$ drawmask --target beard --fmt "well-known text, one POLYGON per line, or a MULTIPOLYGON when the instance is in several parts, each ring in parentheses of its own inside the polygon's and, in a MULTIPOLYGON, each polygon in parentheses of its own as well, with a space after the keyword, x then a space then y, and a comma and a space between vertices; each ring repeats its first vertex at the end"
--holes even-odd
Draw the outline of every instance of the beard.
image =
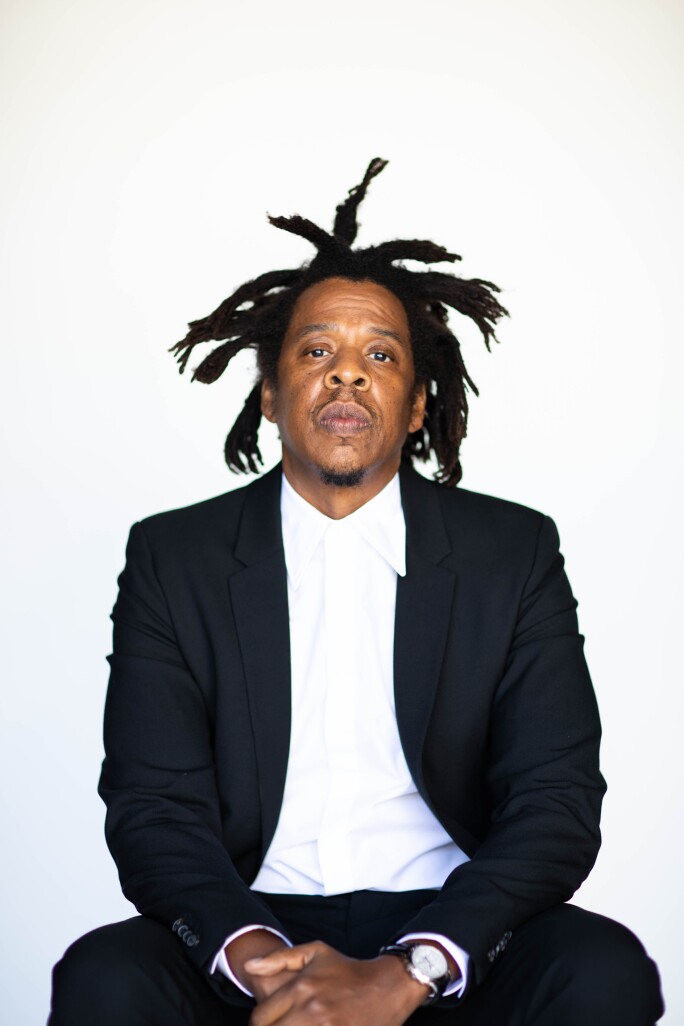
POLYGON ((323 484, 338 487, 355 487, 359 485, 365 476, 366 468, 359 468, 347 470, 340 470, 320 468, 320 477, 323 484))

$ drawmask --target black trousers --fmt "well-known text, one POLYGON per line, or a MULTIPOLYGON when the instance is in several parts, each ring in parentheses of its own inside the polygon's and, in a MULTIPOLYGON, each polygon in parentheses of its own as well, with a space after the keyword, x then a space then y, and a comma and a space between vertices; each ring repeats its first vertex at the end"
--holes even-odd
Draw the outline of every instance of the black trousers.
MULTIPOLYGON (((664 1012, 657 968, 633 933, 616 922, 571 905, 560 905, 541 913, 518 928, 482 984, 471 988, 463 1000, 418 1010, 407 1022, 415 1026, 653 1026, 664 1012)), ((52 1010, 47 1026, 115 1026, 246 1026, 253 1003, 219 973, 211 978, 196 968, 171 930, 146 917, 139 916, 92 931, 72 944, 54 968, 52 1010)), ((381 945, 391 939, 413 913, 434 895, 423 891, 392 893, 366 891, 332 897, 264 895, 295 944, 318 938, 353 957, 374 957, 381 945)))

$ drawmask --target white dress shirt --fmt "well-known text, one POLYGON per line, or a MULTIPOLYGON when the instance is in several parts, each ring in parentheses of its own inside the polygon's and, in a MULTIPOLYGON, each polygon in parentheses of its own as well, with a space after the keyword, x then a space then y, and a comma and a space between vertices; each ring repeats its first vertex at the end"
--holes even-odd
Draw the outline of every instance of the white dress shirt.
MULTIPOLYGON (((264 893, 333 895, 361 890, 401 891, 440 887, 453 868, 468 860, 423 801, 410 774, 399 738, 394 700, 393 657, 397 575, 406 575, 406 531, 397 473, 376 497, 339 521, 325 516, 298 494, 283 475, 281 498, 282 530, 287 576, 291 661, 291 737, 283 800, 277 827, 252 888, 264 893)), ((468 955, 446 937, 424 933, 419 936, 441 942, 459 966, 462 976, 444 992, 462 994, 466 983, 468 955)), ((212 964, 239 986, 224 953, 225 944, 260 924, 253 924, 229 936, 212 964)))

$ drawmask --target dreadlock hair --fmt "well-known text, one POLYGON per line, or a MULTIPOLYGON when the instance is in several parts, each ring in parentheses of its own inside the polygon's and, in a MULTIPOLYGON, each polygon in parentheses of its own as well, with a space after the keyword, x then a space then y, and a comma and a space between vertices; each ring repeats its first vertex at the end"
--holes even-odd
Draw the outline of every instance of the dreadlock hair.
POLYGON ((187 336, 172 347, 182 374, 195 345, 211 341, 221 341, 194 370, 192 378, 208 384, 218 379, 233 357, 244 348, 256 349, 258 378, 224 443, 226 464, 235 472, 257 472, 263 461, 258 444, 261 384, 265 379, 277 384, 277 365, 282 345, 297 298, 311 285, 332 277, 375 282, 395 294, 406 310, 413 350, 416 388, 425 384, 427 397, 423 427, 407 436, 402 452, 402 460, 428 459, 432 451, 439 466, 434 478, 449 486, 456 486, 463 475, 458 452, 467 429, 468 404, 467 389, 479 394, 463 363, 459 342, 448 326, 448 307, 470 318, 477 326, 489 351, 497 320, 508 313, 494 295, 500 291, 493 283, 479 279, 464 279, 448 272, 409 270, 401 261, 412 260, 427 264, 458 261, 461 257, 430 241, 399 239, 364 248, 351 249, 358 231, 357 212, 372 179, 385 168, 387 161, 374 157, 361 182, 350 190, 346 199, 337 206, 332 235, 300 215, 269 217, 271 225, 307 239, 318 250, 314 258, 297 269, 269 271, 240 286, 208 316, 190 323, 187 336))

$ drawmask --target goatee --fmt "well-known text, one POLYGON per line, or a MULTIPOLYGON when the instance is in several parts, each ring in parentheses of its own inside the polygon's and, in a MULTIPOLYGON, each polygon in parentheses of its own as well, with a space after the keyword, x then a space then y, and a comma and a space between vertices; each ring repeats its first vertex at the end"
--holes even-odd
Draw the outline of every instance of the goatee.
POLYGON ((349 470, 333 470, 320 468, 320 477, 323 484, 341 487, 354 487, 360 484, 366 472, 365 468, 349 470))

